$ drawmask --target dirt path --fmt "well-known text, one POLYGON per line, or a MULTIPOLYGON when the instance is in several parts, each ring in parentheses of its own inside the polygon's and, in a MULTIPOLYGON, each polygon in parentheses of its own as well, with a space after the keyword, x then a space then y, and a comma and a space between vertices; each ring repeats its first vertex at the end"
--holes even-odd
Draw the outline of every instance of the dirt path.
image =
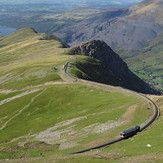
MULTIPOLYGON (((18 110, 16 114, 6 121, 0 128, 0 130, 2 130, 6 127, 8 123, 16 117, 18 116, 26 109, 32 104, 34 100, 44 92, 47 90, 45 89, 31 99, 30 103, 29 103, 22 108, 23 109, 18 110)), ((35 91, 36 92, 39 90, 35 91)), ((34 93, 33 91, 32 93, 34 93)), ((25 95, 27 95, 26 93, 25 95)), ((19 97, 18 96, 18 98, 19 98, 19 97)))
POLYGON ((19 91, 22 91, 30 89, 44 86, 53 85, 68 84, 72 84, 75 82, 61 81, 54 81, 56 82, 52 81, 48 81, 50 82, 46 82, 38 85, 30 86, 28 86, 22 89, 14 89, 16 90, 10 89, 0 89, 0 93, 6 93, 4 94, 11 93, 19 91))
POLYGON ((1 101, 0 100, 0 105, 2 105, 6 103, 16 99, 19 98, 20 98, 26 95, 40 91, 42 89, 33 89, 35 90, 27 91, 25 92, 15 96, 5 99, 1 101))
POLYGON ((65 65, 58 67, 58 71, 59 69, 58 74, 60 76, 63 81, 68 82, 77 82, 77 80, 67 73, 64 68, 65 68, 65 65))

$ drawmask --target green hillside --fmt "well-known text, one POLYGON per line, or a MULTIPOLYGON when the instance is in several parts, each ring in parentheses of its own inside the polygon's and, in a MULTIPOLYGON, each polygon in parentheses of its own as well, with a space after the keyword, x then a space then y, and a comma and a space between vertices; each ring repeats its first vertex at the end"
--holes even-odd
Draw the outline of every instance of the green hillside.
MULTIPOLYGON (((68 162, 114 162, 118 160, 131 158, 136 155, 141 156, 145 154, 152 153, 154 156, 156 151, 159 155, 158 160, 160 159, 160 148, 156 146, 151 152, 145 152, 145 146, 144 135, 150 138, 150 130, 140 134, 134 138, 136 146, 130 146, 131 151, 127 151, 127 147, 131 144, 132 138, 123 142, 105 149, 99 149, 99 154, 96 154, 97 151, 75 156, 65 154, 66 153, 103 143, 113 139, 118 135, 120 131, 139 125, 147 119, 151 115, 151 111, 149 103, 138 95, 129 91, 118 87, 106 86, 101 84, 88 82, 76 81, 62 71, 63 65, 70 60, 74 59, 74 55, 66 55, 67 47, 64 43, 57 38, 43 34, 36 33, 32 28, 24 28, 9 36, 1 38, 0 59, 1 62, 0 67, 0 160, 7 162, 22 162, 65 162, 65 160, 68 162), (142 143, 143 148, 138 153, 134 153, 135 149, 142 143)), ((159 139, 161 130, 160 123, 162 119, 155 124, 158 129, 158 137, 159 139)), ((152 137, 153 144, 157 145, 160 141, 155 142, 152 137)), ((156 128, 151 127, 153 135, 156 128)))
POLYGON ((148 42, 148 43, 144 49, 137 51, 128 50, 130 51, 122 50, 117 50, 117 51, 127 63, 131 70, 136 73, 139 77, 143 79, 147 82, 152 86, 161 91, 163 91, 163 67, 162 65, 163 61, 163 57, 162 53, 163 49, 163 33, 160 33, 159 37, 156 39, 148 42))
POLYGON ((92 81, 96 81, 100 83, 104 83, 108 84, 108 80, 111 85, 116 85, 114 86, 120 85, 120 82, 119 82, 117 77, 114 76, 113 72, 110 71, 104 67, 100 60, 89 57, 83 57, 85 58, 78 59, 71 63, 72 67, 70 70, 70 73, 79 78, 92 81))
POLYGON ((40 34, 36 33, 33 29, 29 28, 25 28, 12 34, 1 39, 0 44, 1 44, 0 53, 0 79, 1 83, 0 88, 11 89, 18 89, 26 87, 24 86, 29 86, 39 84, 50 81, 56 81, 61 79, 57 73, 57 66, 64 64, 68 60, 72 58, 71 56, 64 55, 66 45, 57 38, 49 36, 45 34, 40 34))

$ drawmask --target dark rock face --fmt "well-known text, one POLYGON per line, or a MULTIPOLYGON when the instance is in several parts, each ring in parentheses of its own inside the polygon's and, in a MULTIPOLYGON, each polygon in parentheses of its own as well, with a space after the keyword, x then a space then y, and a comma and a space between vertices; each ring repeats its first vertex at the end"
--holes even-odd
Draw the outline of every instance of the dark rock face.
POLYGON ((77 55, 84 55, 92 57, 96 59, 100 60, 103 66, 104 67, 113 73, 119 81, 120 85, 121 86, 138 92, 152 94, 158 94, 158 92, 152 89, 152 88, 133 73, 130 71, 126 63, 103 41, 101 40, 92 40, 94 41, 87 42, 75 47, 71 49, 70 54, 77 55))

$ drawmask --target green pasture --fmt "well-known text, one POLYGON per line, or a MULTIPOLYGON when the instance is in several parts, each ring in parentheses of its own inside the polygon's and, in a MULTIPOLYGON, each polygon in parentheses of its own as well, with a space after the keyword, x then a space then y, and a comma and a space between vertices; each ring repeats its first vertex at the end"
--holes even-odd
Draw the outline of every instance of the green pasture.
MULTIPOLYGON (((1 158, 17 158, 23 154, 27 157, 37 156, 38 157, 41 151, 42 151, 48 155, 52 155, 52 152, 57 153, 62 153, 79 149, 84 148, 88 143, 102 139, 109 133, 108 140, 113 138, 123 129, 130 126, 134 126, 138 123, 142 122, 148 117, 147 105, 142 105, 139 98, 132 96, 126 96, 120 93, 114 93, 102 91, 97 89, 80 85, 74 84, 69 85, 57 85, 42 87, 40 91, 18 98, 2 105, 0 110, 1 112, 0 116, 1 118, 0 125, 3 126, 7 122, 6 126, 0 130, 0 146, 1 150, 0 155, 1 158), (58 130, 58 132, 72 126, 73 130, 76 134, 74 136, 73 133, 65 134, 60 137, 68 140, 66 141, 75 141, 78 145, 73 148, 68 148, 64 150, 59 150, 59 145, 57 141, 52 144, 48 144, 42 140, 36 140, 34 135, 49 128, 67 120, 75 119, 76 118, 80 119, 71 124, 59 127, 56 131, 58 130), (81 130, 93 124, 101 124, 105 123, 109 121, 114 122, 121 119, 122 115, 128 110, 128 107, 138 103, 140 103, 136 108, 135 114, 139 113, 141 107, 143 113, 137 121, 135 117, 128 122, 124 125, 120 125, 120 127, 113 129, 111 134, 106 131, 99 133, 85 133, 81 130), (21 142, 25 142, 25 146, 22 147, 17 144, 23 143, 21 142), (15 138, 19 138, 17 140, 13 141, 15 138), (85 138, 84 134, 88 134, 85 138), (82 133, 79 135, 76 133, 82 133)), ((11 98, 11 92, 9 96, 11 98)))

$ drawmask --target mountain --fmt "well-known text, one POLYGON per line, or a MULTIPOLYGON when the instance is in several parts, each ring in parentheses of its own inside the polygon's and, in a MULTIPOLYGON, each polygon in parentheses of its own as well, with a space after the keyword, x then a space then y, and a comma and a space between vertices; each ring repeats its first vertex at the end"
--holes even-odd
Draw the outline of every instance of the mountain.
POLYGON ((84 41, 88 41, 94 39, 101 39, 105 41, 109 46, 121 56, 129 66, 129 68, 141 78, 157 89, 163 92, 163 69, 162 62, 163 58, 162 51, 162 45, 163 39, 162 35, 163 31, 163 13, 162 15, 163 7, 163 0, 145 0, 138 4, 133 6, 119 9, 111 9, 103 13, 97 15, 93 18, 86 20, 80 22, 67 28, 63 28, 63 29, 60 33, 56 33, 56 35, 61 36, 62 39, 66 41, 69 45, 73 46, 78 44, 84 41))
MULTIPOLYGON (((132 139, 127 139, 119 144, 111 146, 104 150, 98 149, 98 157, 96 151, 86 155, 64 155, 67 153, 104 143, 113 140, 119 133, 133 126, 139 125, 145 122, 152 114, 151 105, 141 96, 131 91, 118 87, 114 87, 98 83, 86 81, 76 81, 63 71, 64 64, 77 58, 72 64, 77 64, 82 63, 79 69, 83 68, 81 72, 82 74, 84 69, 90 77, 100 77, 99 73, 103 73, 102 79, 107 80, 109 74, 112 79, 109 81, 119 84, 119 80, 108 67, 114 67, 111 61, 115 61, 120 67, 125 69, 126 65, 103 41, 96 40, 81 46, 85 54, 95 57, 99 59, 83 55, 67 55, 67 53, 72 54, 80 54, 80 48, 75 47, 71 49, 58 38, 53 36, 42 33, 38 33, 32 28, 25 28, 5 37, 0 37, 0 127, 0 162, 10 162, 14 163, 23 162, 37 163, 54 162, 69 162, 74 163, 78 162, 82 163, 89 162, 125 162, 123 161, 131 162, 131 159, 144 161, 154 159, 154 162, 161 162, 162 156, 161 150, 162 136, 162 117, 145 132, 139 134, 132 139), (106 64, 104 60, 100 60, 99 48, 106 51, 101 53, 110 61, 106 64), (149 142, 155 147, 150 150, 146 150, 146 146, 149 142), (131 147, 131 141, 135 142, 131 147)), ((151 96, 157 99, 157 103, 162 110, 163 99, 158 96, 151 96)), ((79 70, 77 66, 72 67, 73 70, 79 70)))
POLYGON ((67 44, 74 45, 79 43, 83 41, 87 41, 93 39, 101 39, 105 41, 109 45, 113 48, 118 47, 122 48, 127 49, 139 50, 145 46, 147 40, 152 40, 156 38, 163 29, 162 26, 161 11, 162 9, 161 0, 157 1, 149 1, 147 5, 146 1, 132 7, 109 10, 99 15, 95 15, 95 17, 87 20, 82 21, 68 28, 64 29, 60 32, 66 36, 62 36, 62 40, 66 38, 67 44), (71 35, 67 38, 67 33, 71 33, 71 35))
POLYGON ((158 92, 152 89, 143 81, 130 71, 126 63, 103 41, 99 40, 93 40, 72 48, 69 52, 69 54, 74 55, 83 55, 91 57, 97 60, 93 60, 88 58, 78 62, 78 59, 73 65, 79 69, 79 70, 74 72, 78 77, 99 82, 105 83, 107 84, 118 85, 138 92, 145 93, 157 94, 158 92), (108 72, 106 73, 104 75, 104 72, 108 72), (99 62, 96 61, 98 60, 99 62))
POLYGON ((152 90, 149 86, 140 79, 133 74, 128 68, 126 64, 105 42, 98 40, 91 41, 70 49, 68 45, 63 42, 58 38, 52 35, 48 35, 43 33, 38 33, 32 28, 24 28, 10 35, 1 38, 0 43, 1 49, 0 47, 1 71, 0 75, 1 83, 0 88, 20 88, 26 86, 29 84, 33 85, 41 83, 43 81, 47 81, 53 78, 53 80, 59 80, 60 78, 57 73, 57 69, 52 67, 56 67, 51 60, 57 60, 56 64, 57 63, 64 63, 59 60, 66 60, 66 58, 72 58, 73 56, 64 55, 58 56, 52 55, 54 50, 56 54, 59 53, 65 53, 65 51, 70 51, 66 53, 71 53, 71 55, 79 55, 84 53, 85 56, 94 57, 92 58, 83 58, 88 65, 89 62, 89 68, 84 67, 87 75, 86 79, 93 80, 103 83, 120 86, 140 92, 145 93, 153 94, 157 94, 157 91, 152 90), (44 69, 39 70, 40 65, 44 67, 44 69), (92 74, 90 74, 90 68, 94 70, 92 74), (51 70, 49 69, 47 65, 51 66, 51 70), (37 65, 39 60, 41 64, 37 65), (45 59, 47 63, 42 61, 45 59), (46 58, 48 55, 48 59, 46 58))

